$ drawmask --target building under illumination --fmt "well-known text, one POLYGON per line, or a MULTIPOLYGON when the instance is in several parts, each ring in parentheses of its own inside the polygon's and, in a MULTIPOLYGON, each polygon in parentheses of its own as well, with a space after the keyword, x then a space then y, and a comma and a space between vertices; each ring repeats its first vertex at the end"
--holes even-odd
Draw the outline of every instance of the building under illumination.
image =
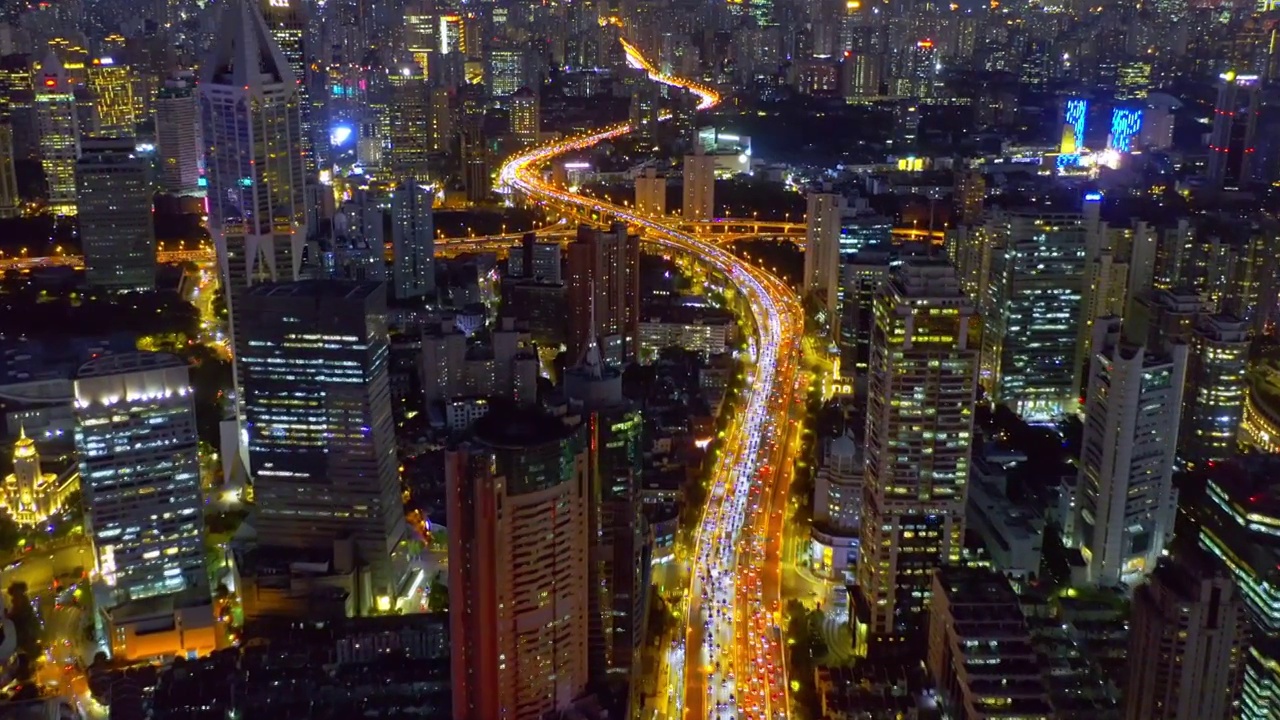
POLYGON ((1084 214, 1076 212, 1006 211, 991 213, 981 236, 985 263, 976 266, 987 270, 981 301, 983 320, 981 381, 989 399, 1006 405, 1028 420, 1055 418, 1075 409, 1074 374, 1078 326, 1086 277, 1086 222, 1084 214))
POLYGON ((255 283, 297 280, 301 275, 306 232, 304 154, 298 84, 289 65, 252 0, 232 0, 224 5, 213 50, 203 65, 198 90, 208 184, 208 224, 218 252, 230 317, 230 327, 239 375, 239 360, 246 350, 238 331, 245 318, 242 296, 255 283))
POLYGON ((14 218, 20 216, 20 203, 21 199, 18 193, 14 153, 12 125, 0 119, 0 219, 14 218))
POLYGON ((1092 340, 1079 467, 1079 490, 1078 545, 1085 560, 1090 581, 1103 587, 1134 586, 1151 572, 1173 533, 1178 496, 1172 480, 1177 438, 1186 375, 1187 346, 1173 346, 1166 355, 1122 338, 1120 319, 1112 317, 1095 320, 1092 340))
POLYGON ((429 182, 429 161, 434 133, 432 125, 431 89, 424 75, 415 72, 413 67, 405 66, 398 72, 393 72, 388 76, 389 94, 385 111, 381 115, 383 126, 380 133, 384 143, 382 163, 393 177, 414 179, 420 182, 429 182))
POLYGON ((1257 75, 1242 75, 1230 70, 1219 77, 1218 96, 1214 110, 1212 130, 1209 135, 1209 148, 1210 153, 1208 174, 1211 185, 1216 189, 1240 187, 1252 178, 1258 117, 1261 104, 1261 81, 1257 75))
POLYGON ((98 574, 114 591, 117 603, 192 590, 208 596, 208 578, 205 565, 204 523, 195 411, 187 363, 169 353, 137 353, 104 355, 81 366, 74 384, 76 429, 75 442, 79 455, 86 533, 93 543, 98 574))
POLYGON ((513 409, 490 413, 476 422, 469 439, 445 455, 452 659, 453 717, 459 720, 478 718, 541 718, 569 708, 586 687, 590 671, 588 659, 589 615, 590 488, 591 474, 587 426, 580 422, 569 423, 533 409, 513 409))
POLYGON ((510 123, 511 131, 521 146, 527 146, 535 144, 539 140, 540 124, 540 105, 538 93, 527 87, 522 87, 512 95, 509 102, 510 110, 510 123))
POLYGON ((103 137, 132 137, 136 135, 137 119, 133 94, 134 75, 129 66, 110 57, 95 58, 87 67, 87 85, 92 97, 96 114, 96 135, 103 137))
POLYGON ((39 138, 40 157, 47 187, 47 207, 54 215, 71 216, 76 215, 76 163, 80 153, 80 129, 72 80, 57 55, 51 52, 42 65, 37 77, 35 92, 35 110, 36 128, 39 138))
POLYGON ((1228 315, 1201 315, 1196 320, 1189 352, 1186 393, 1178 449, 1180 458, 1196 465, 1225 460, 1236 455, 1247 390, 1246 372, 1250 342, 1247 322, 1228 315))
POLYGON ((715 171, 716 159, 714 155, 702 154, 700 149, 697 154, 685 155, 683 163, 683 203, 682 216, 689 221, 709 221, 715 217, 715 171))
POLYGON ((813 192, 807 195, 806 233, 804 259, 804 289, 806 294, 816 298, 819 306, 825 309, 829 323, 834 323, 837 317, 841 275, 841 231, 846 208, 844 196, 834 193, 813 192))
POLYGON ((0 507, 18 526, 31 527, 40 525, 63 508, 69 496, 79 489, 79 468, 61 474, 43 473, 39 453, 34 440, 27 437, 24 431, 20 431, 19 438, 14 446, 13 458, 14 472, 6 476, 3 487, 0 491, 0 507))
POLYGON ((248 447, 258 510, 253 523, 260 546, 305 551, 331 550, 336 540, 353 538, 360 563, 371 570, 371 581, 356 606, 362 610, 394 594, 400 576, 392 558, 406 532, 397 466, 388 368, 389 348, 385 286, 379 282, 315 281, 257 285, 244 296, 252 308, 242 327, 244 352, 241 362, 248 447))
POLYGON ((433 191, 409 179, 401 182, 391 193, 391 219, 393 295, 397 300, 434 298, 435 288, 433 191))
POLYGON ((868 377, 864 494, 857 575, 861 609, 869 618, 869 634, 889 646, 917 634, 927 609, 933 570, 959 560, 962 549, 979 352, 968 341, 975 308, 962 291, 952 267, 941 261, 913 260, 902 265, 877 296, 868 377))
POLYGON ((158 161, 157 186, 160 191, 176 195, 192 195, 201 191, 201 160, 202 152, 197 103, 194 92, 194 77, 188 75, 169 78, 159 90, 154 101, 156 136, 156 149, 158 161))

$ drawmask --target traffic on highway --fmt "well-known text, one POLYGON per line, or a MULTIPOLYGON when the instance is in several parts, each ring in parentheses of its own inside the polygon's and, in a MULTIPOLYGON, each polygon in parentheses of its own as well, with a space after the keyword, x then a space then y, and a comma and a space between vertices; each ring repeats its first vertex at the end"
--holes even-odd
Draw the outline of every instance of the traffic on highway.
MULTIPOLYGON (((664 251, 691 256, 728 279, 747 304, 755 330, 749 341, 745 388, 740 395, 711 476, 709 498, 698 525, 689 565, 690 586, 683 606, 684 633, 671 644, 666 660, 671 700, 664 715, 669 718, 781 720, 790 716, 785 650, 781 641, 779 542, 786 494, 780 490, 790 451, 787 438, 801 376, 799 370, 804 319, 798 295, 783 281, 706 239, 680 231, 678 219, 647 214, 560 188, 543 179, 543 169, 554 158, 630 132, 630 125, 621 124, 536 147, 511 158, 499 171, 503 184, 556 210, 587 212, 595 222, 624 221, 664 251)), ((714 107, 721 98, 712 88, 660 73, 632 44, 622 41, 629 63, 658 82, 692 92, 699 97, 699 110, 714 107)))

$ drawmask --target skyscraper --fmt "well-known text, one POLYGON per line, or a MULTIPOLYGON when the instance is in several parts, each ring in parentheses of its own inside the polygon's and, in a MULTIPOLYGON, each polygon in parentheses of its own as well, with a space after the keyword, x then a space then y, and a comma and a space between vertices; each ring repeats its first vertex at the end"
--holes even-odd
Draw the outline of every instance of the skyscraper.
POLYGON ((1208 566, 1194 547, 1182 556, 1162 559, 1145 584, 1134 593, 1128 643, 1128 681, 1125 687, 1125 720, 1181 720, 1185 718, 1229 718, 1239 688, 1244 657, 1243 646, 1248 636, 1247 616, 1241 595, 1230 578, 1208 566))
POLYGON ((407 178, 396 187, 391 196, 393 262, 393 295, 398 300, 431 297, 435 291, 434 240, 433 206, 434 192, 407 178))
POLYGON ((517 48, 495 48, 487 52, 488 61, 486 77, 487 94, 494 98, 510 96, 522 87, 528 85, 524 50, 517 48))
POLYGON ((39 138, 40 157, 45 176, 48 208, 56 215, 69 216, 76 214, 76 191, 75 168, 80 152, 80 129, 71 79, 56 54, 51 52, 41 66, 35 89, 35 108, 36 128, 39 138))
POLYGON ((666 214, 666 177, 658 175, 655 168, 646 168, 642 175, 637 175, 635 182, 635 205, 637 212, 660 216, 666 214))
POLYGON ((806 234, 804 260, 804 289, 806 294, 816 297, 820 306, 826 309, 828 322, 833 324, 838 319, 837 308, 840 290, 841 269, 840 236, 845 209, 845 201, 842 195, 834 193, 815 193, 807 196, 806 234))
POLYGON ((510 99, 510 117, 511 131, 521 146, 533 145, 538 141, 540 129, 540 105, 538 93, 527 87, 522 87, 513 94, 510 99))
POLYGON ((287 64, 293 80, 297 84, 300 136, 294 141, 300 144, 308 172, 317 168, 314 147, 313 107, 309 97, 310 85, 308 81, 311 59, 308 55, 308 22, 307 3, 302 0, 260 0, 259 8, 270 36, 287 64))
POLYGON ((1234 70, 1220 76, 1212 129, 1209 138, 1210 155, 1208 173, 1211 184, 1215 189, 1238 188, 1252 179, 1257 123, 1261 100, 1261 85, 1258 76, 1237 74, 1234 70))
POLYGON ((102 137, 132 137, 136 135, 137 120, 133 95, 134 74, 129 66, 111 57, 96 58, 87 67, 87 84, 96 113, 96 135, 102 137))
POLYGON ((983 320, 981 381, 988 397, 1009 407, 1028 420, 1055 417, 1075 409, 1074 374, 1078 326, 1085 286, 1087 233, 1084 215, 1078 212, 1049 212, 1032 210, 991 213, 980 239, 982 258, 969 266, 987 270, 980 304, 983 320))
POLYGON ((18 193, 16 176, 14 150, 12 139, 12 125, 5 121, 0 120, 0 219, 14 218, 20 215, 20 197, 18 193))
POLYGON ((161 353, 133 353, 103 356, 81 366, 74 384, 76 425, 75 442, 80 457, 81 487, 86 518, 86 531, 95 546, 97 571, 121 602, 192 589, 208 592, 203 533, 204 529, 195 413, 187 364, 175 356, 161 353))
POLYGON ((535 720, 569 707, 586 686, 588 675, 589 458, 586 425, 567 423, 529 408, 490 413, 475 423, 470 440, 446 452, 445 469, 449 535, 449 581, 454 719, 505 718, 535 720))
POLYGON ((715 160, 714 156, 704 155, 699 150, 699 154, 685 155, 683 167, 683 205, 682 216, 689 221, 709 221, 715 217, 715 186, 714 182, 715 160))
POLYGON ((299 91, 295 78, 282 52, 269 35, 261 13, 247 0, 230 0, 222 11, 220 30, 211 53, 204 64, 198 88, 208 181, 209 223, 223 270, 235 356, 239 359, 246 349, 238 333, 246 312, 241 300, 247 288, 255 283, 297 280, 302 270, 306 220, 304 202, 305 185, 299 91))
POLYGON ((115 290, 143 290, 153 288, 155 283, 156 257, 150 162, 136 154, 133 138, 93 138, 84 140, 76 171, 81 243, 85 261, 87 283, 93 287, 115 290))
POLYGON ((432 140, 432 111, 430 103, 431 89, 421 73, 407 65, 388 76, 389 92, 386 110, 383 114, 384 126, 381 133, 384 140, 383 166, 395 177, 416 179, 421 182, 427 182, 429 178, 429 158, 432 140))
POLYGON ((154 103, 158 165, 157 185, 161 191, 177 195, 195 194, 200 189, 201 137, 198 119, 198 108, 194 91, 194 77, 189 76, 168 78, 159 90, 154 103))
POLYGON ((388 371, 389 342, 384 284, 340 281, 307 281, 254 286, 245 296, 252 308, 242 328, 245 353, 241 360, 250 464, 254 477, 258 511, 255 526, 261 546, 329 549, 337 538, 353 537, 361 561, 371 569, 374 596, 390 597, 398 580, 391 556, 406 533, 397 466, 388 371))
POLYGON ((1192 335, 1188 358, 1187 383, 1178 449, 1181 458, 1197 465, 1225 460, 1235 455, 1238 443, 1237 436, 1243 415, 1247 389, 1246 372, 1250 342, 1247 323, 1232 316, 1216 314, 1198 316, 1192 335))
POLYGON ((1122 338, 1119 318, 1102 318, 1095 322, 1079 468, 1079 545, 1086 562, 1090 580, 1100 586, 1134 585, 1151 571, 1172 535, 1178 495, 1172 483, 1176 443, 1168 440, 1177 437, 1187 362, 1186 345, 1173 346, 1169 354, 1161 354, 1122 338))
POLYGON ((979 353, 968 344, 969 328, 974 311, 951 267, 939 261, 912 260, 903 265, 877 296, 868 377, 864 495, 858 578, 860 592, 870 616, 870 633, 883 640, 906 637, 917 627, 927 606, 932 572, 941 565, 958 560, 962 546, 979 353))
POLYGON ((638 358, 639 325, 639 238, 629 235, 625 223, 615 223, 609 231, 599 231, 580 225, 577 240, 568 246, 569 328, 568 358, 575 363, 582 358, 591 339, 599 343, 605 361, 619 366, 638 358))

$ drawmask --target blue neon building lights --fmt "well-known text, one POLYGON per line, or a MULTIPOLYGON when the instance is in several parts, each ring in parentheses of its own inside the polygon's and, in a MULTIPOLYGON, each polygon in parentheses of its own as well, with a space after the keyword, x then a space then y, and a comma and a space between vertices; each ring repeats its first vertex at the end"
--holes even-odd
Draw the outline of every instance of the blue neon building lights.
POLYGON ((1121 153, 1128 153, 1133 151, 1133 141, 1141 129, 1142 115, 1142 109, 1114 108, 1112 115, 1111 126, 1108 149, 1121 153))
POLYGON ((1063 145, 1068 145, 1067 132, 1067 127, 1070 128, 1071 147, 1062 147, 1063 152, 1057 157, 1057 166, 1063 167, 1079 165, 1080 153, 1084 146, 1084 136, 1086 125, 1088 101, 1082 98, 1073 98, 1066 101, 1064 122, 1063 145))

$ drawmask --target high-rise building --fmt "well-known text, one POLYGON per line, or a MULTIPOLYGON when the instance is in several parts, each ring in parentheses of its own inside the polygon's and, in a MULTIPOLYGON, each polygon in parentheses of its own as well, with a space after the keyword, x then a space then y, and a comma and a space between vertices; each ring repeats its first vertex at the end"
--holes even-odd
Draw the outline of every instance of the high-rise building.
POLYGON ((431 141, 431 151, 436 152, 442 152, 449 151, 452 146, 455 134, 454 130, 455 124, 451 97, 447 88, 432 88, 430 100, 432 126, 431 141))
POLYGON ((864 502, 857 582, 874 637, 887 641, 912 635, 927 608, 932 572, 945 563, 958 561, 963 543, 965 510, 979 353, 969 345, 969 330, 974 311, 951 267, 939 261, 913 260, 903 264, 877 297, 868 376, 864 502))
POLYGON ((528 86, 524 51, 516 48, 500 49, 489 50, 486 78, 487 94, 494 98, 510 96, 522 87, 528 86))
POLYGON ((430 99, 431 89, 421 72, 415 72, 411 66, 404 66, 399 73, 393 72, 388 76, 389 96, 386 110, 382 116, 386 120, 381 134, 384 139, 383 165, 394 177, 415 179, 425 183, 429 178, 429 159, 433 135, 430 99))
POLYGON ((15 164, 15 155, 13 141, 12 125, 4 121, 0 121, 0 219, 17 218, 20 214, 20 197, 18 193, 15 164))
POLYGON ((629 109, 629 120, 634 129, 634 135, 638 141, 657 142, 661 119, 661 106, 660 85, 649 79, 646 71, 636 71, 636 76, 631 85, 631 101, 629 109))
POLYGON ((1231 578, 1209 566, 1197 549, 1193 548, 1172 559, 1162 559, 1144 584, 1134 592, 1129 629, 1127 663, 1129 671, 1125 692, 1125 720, 1181 720, 1185 718, 1229 718, 1239 689, 1244 658, 1243 646, 1248 636, 1247 618, 1242 597, 1231 578))
POLYGON ((76 191, 75 168, 80 152, 80 128, 72 80, 57 55, 51 52, 41 66, 35 89, 35 115, 41 161, 45 176, 48 209, 56 215, 69 216, 76 214, 76 191))
POLYGON ((391 196, 391 216, 393 295, 397 300, 432 297, 435 291, 434 238, 435 234, 433 210, 434 192, 410 179, 405 179, 396 187, 391 196))
POLYGON ((683 206, 682 215, 686 221, 709 221, 715 218, 715 157, 699 153, 685 156, 683 167, 683 206))
POLYGON ((307 549, 332 548, 335 539, 353 538, 361 562, 372 572, 372 596, 391 597, 398 579, 392 558, 405 534, 405 519, 400 493, 388 372, 389 340, 384 284, 341 281, 304 281, 254 286, 244 297, 252 305, 243 326, 245 353, 241 361, 249 456, 258 510, 254 526, 261 546, 307 549))
POLYGON ((163 192, 178 195, 192 195, 201 190, 201 136, 198 118, 198 107, 194 91, 194 76, 188 75, 169 78, 158 91, 154 102, 158 169, 157 186, 163 192))
POLYGON ((616 222, 609 231, 599 231, 580 225, 577 240, 568 246, 569 328, 568 357, 575 363, 582 357, 592 339, 599 344, 606 362, 620 366, 638 358, 639 326, 639 238, 628 234, 626 224, 616 222))
POLYGON ((1243 75, 1230 71, 1221 75, 1209 141, 1210 155, 1208 173, 1211 185, 1216 189, 1240 187, 1252 179, 1257 125, 1261 99, 1261 83, 1257 75, 1243 75))
POLYGON ((575 409, 581 409, 588 438, 591 479, 588 507, 591 544, 589 572, 589 659, 593 678, 603 679, 610 673, 630 672, 641 646, 647 601, 648 571, 645 520, 641 510, 640 481, 643 470, 642 416, 622 395, 622 371, 603 362, 597 346, 591 342, 581 362, 564 373, 564 393, 575 409))
POLYGON ((1167 355, 1121 338, 1121 321, 1117 318, 1101 318, 1095 323, 1084 413, 1084 427, 1079 464, 1080 497, 1077 532, 1091 582, 1103 586, 1134 585, 1151 571, 1172 535, 1178 495, 1172 483, 1176 445, 1168 439, 1177 437, 1187 365, 1187 346, 1174 346, 1167 355))
POLYGON ((1247 389, 1246 373, 1250 343, 1247 323, 1232 316, 1215 314, 1197 317, 1189 348, 1187 378, 1178 452, 1181 458, 1196 465, 1223 461, 1235 455, 1238 444, 1237 438, 1243 415, 1247 389))
POLYGON ((1016 595, 1007 578, 992 570, 958 567, 942 567, 932 573, 932 606, 929 617, 927 667, 934 685, 939 691, 938 701, 946 717, 975 720, 995 717, 1046 720, 1055 716, 1042 666, 1016 595))
POLYGON ((92 287, 116 290, 143 290, 153 288, 155 283, 156 257, 150 160, 137 155, 133 137, 120 138, 89 138, 82 143, 82 153, 76 167, 77 198, 80 220, 80 238, 85 261, 87 283, 92 287))
POLYGON ((825 308, 829 324, 837 321, 837 304, 840 290, 841 268, 840 237, 845 210, 845 199, 841 194, 812 192, 807 196, 806 234, 804 260, 804 289, 806 294, 816 297, 821 307, 825 308))
POLYGON ((661 216, 666 214, 666 177, 658 175, 655 168, 645 168, 643 174, 637 176, 635 182, 635 207, 638 213, 661 216))
POLYGON ((589 514, 590 460, 585 424, 570 424, 530 408, 490 413, 475 423, 469 440, 446 453, 445 466, 448 534, 453 716, 456 720, 491 718, 535 720, 568 708, 588 682, 589 572, 589 514))
POLYGON ((308 20, 307 3, 302 0, 260 0, 259 8, 270 36, 287 64, 293 80, 297 87, 300 136, 294 140, 301 145, 308 172, 317 168, 314 141, 316 131, 327 133, 328 128, 318 129, 313 126, 313 109, 310 94, 310 58, 308 54, 308 20))
POLYGON ((129 353, 102 356, 81 367, 74 383, 76 424, 75 441, 80 458, 81 488, 86 520, 86 533, 93 541, 97 571, 121 602, 189 590, 208 592, 204 539, 204 507, 201 492, 196 419, 188 366, 179 357, 161 353, 129 353))
POLYGON ((1087 235, 1085 217, 1077 212, 1008 211, 990 214, 979 242, 984 257, 972 266, 987 270, 980 306, 983 318, 981 381, 988 397, 1030 420, 1057 417, 1076 408, 1074 372, 1079 316, 1085 291, 1087 235))
POLYGON ((96 58, 87 67, 87 86, 92 98, 96 116, 96 135, 103 137, 135 137, 137 130, 137 119, 133 94, 134 74, 129 66, 111 57, 96 58))
POLYGON ((540 105, 538 93, 527 87, 521 87, 509 99, 511 132, 521 146, 527 146, 535 144, 539 140, 540 126, 540 105))
POLYGON ((240 300, 249 286, 262 282, 294 281, 301 276, 305 236, 305 182, 298 84, 285 58, 269 34, 265 22, 251 0, 233 0, 225 4, 213 50, 204 63, 198 89, 208 183, 209 223, 223 272, 235 357, 243 356, 246 348, 237 332, 246 310, 240 300))

